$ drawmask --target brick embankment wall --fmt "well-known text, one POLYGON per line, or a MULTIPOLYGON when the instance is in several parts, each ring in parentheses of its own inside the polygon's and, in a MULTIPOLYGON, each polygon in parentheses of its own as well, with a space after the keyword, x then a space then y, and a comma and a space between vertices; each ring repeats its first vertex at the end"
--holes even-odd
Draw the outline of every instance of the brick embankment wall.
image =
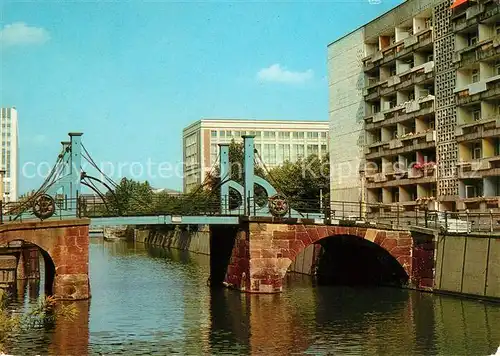
POLYGON ((171 248, 209 255, 210 253, 210 234, 209 227, 205 225, 201 225, 197 226, 183 227, 167 228, 160 226, 154 226, 143 229, 134 229, 133 235, 133 239, 137 242, 143 243, 166 248, 171 248))

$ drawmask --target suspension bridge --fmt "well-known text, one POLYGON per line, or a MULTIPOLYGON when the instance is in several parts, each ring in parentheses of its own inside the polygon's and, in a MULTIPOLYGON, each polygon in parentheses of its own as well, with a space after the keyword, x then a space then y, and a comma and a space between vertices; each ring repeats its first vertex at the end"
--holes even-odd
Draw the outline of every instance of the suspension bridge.
POLYGON ((399 205, 368 204, 361 202, 330 202, 323 204, 317 201, 294 201, 289 199, 267 180, 255 174, 258 154, 254 148, 254 136, 243 136, 243 178, 241 183, 232 178, 228 144, 220 145, 218 162, 219 182, 210 187, 208 194, 185 194, 166 207, 155 211, 153 202, 130 196, 137 205, 144 207, 141 213, 131 212, 121 206, 117 183, 101 171, 82 142, 82 133, 69 133, 69 141, 62 142, 62 149, 50 173, 38 190, 27 201, 1 204, 0 245, 7 246, 14 241, 22 240, 33 246, 39 246, 45 261, 46 289, 61 299, 85 299, 90 297, 90 286, 88 274, 89 254, 89 226, 148 225, 210 225, 210 281, 212 285, 224 284, 242 291, 256 293, 278 293, 282 291, 282 280, 293 260, 307 247, 330 238, 342 237, 368 245, 384 258, 379 261, 390 260, 399 283, 418 288, 431 288, 433 283, 435 237, 440 233, 470 234, 474 231, 490 234, 498 230, 497 216, 492 214, 478 215, 411 209, 399 205), (92 200, 84 199, 82 192, 83 187, 93 192, 100 199, 92 200), (82 170, 82 161, 88 162, 100 178, 82 170), (256 195, 256 187, 265 194, 256 195))

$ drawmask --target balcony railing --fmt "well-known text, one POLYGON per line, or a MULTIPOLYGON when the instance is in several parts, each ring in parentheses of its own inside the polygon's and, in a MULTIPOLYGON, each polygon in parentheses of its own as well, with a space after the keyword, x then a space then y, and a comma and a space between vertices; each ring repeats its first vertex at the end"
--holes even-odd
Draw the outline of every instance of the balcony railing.
POLYGON ((462 67, 480 60, 486 60, 499 54, 500 54, 500 35, 496 35, 488 39, 476 44, 472 46, 467 47, 459 51, 454 53, 453 58, 453 62, 458 64, 458 67, 462 67))
POLYGON ((455 96, 457 105, 466 105, 476 101, 488 99, 496 96, 500 95, 500 74, 481 81, 467 85, 465 88, 455 89, 455 96))
POLYGON ((427 130, 429 131, 412 134, 408 134, 403 137, 394 139, 389 141, 381 142, 366 147, 365 154, 365 159, 373 159, 389 155, 393 155, 411 152, 429 148, 435 147, 436 135, 436 130, 427 130))
POLYGON ((458 126, 455 133, 459 142, 465 141, 469 138, 461 136, 477 135, 479 139, 484 131, 488 131, 493 129, 500 128, 500 119, 499 115, 494 115, 494 116, 480 120, 470 123, 463 124, 458 126))
POLYGON ((363 59, 364 65, 364 70, 368 71, 372 69, 377 65, 381 65, 389 62, 412 51, 432 43, 432 26, 395 43, 363 59))
POLYGON ((399 105, 389 110, 365 117, 365 129, 369 130, 378 127, 391 125, 418 117, 432 114, 434 111, 434 96, 430 95, 429 96, 408 102, 409 103, 399 105), (411 111, 406 111, 408 107, 411 111))

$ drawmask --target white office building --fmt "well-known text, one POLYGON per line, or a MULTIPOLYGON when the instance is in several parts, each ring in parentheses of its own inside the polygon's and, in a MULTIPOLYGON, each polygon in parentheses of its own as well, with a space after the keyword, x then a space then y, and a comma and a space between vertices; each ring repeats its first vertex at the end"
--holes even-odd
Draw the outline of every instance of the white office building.
POLYGON ((184 192, 187 192, 201 183, 216 161, 220 143, 230 143, 232 139, 236 141, 241 140, 241 135, 255 135, 255 146, 265 164, 269 168, 280 165, 286 161, 295 162, 312 154, 323 156, 328 153, 329 122, 325 121, 295 121, 273 120, 229 119, 202 119, 186 127, 183 132, 184 186, 184 192))
POLYGON ((18 114, 16 108, 1 108, 0 113, 0 130, 2 149, 0 159, 0 169, 5 170, 4 178, 2 183, 4 193, 3 202, 16 201, 18 197, 18 114))

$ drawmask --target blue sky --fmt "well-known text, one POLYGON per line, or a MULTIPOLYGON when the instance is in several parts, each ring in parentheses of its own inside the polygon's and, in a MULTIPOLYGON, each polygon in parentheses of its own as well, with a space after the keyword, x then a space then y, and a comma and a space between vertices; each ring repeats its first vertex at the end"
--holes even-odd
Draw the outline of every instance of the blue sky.
MULTIPOLYGON (((125 2, 67 1, 8 2, 0 0, 0 41, 1 45, 0 102, 1 106, 16 106, 19 112, 20 170, 26 162, 53 162, 69 131, 82 131, 84 144, 97 162, 111 162, 116 166, 121 162, 127 175, 126 162, 168 162, 174 166, 182 160, 181 134, 183 127, 203 117, 231 117, 269 119, 328 120, 328 91, 326 77, 326 46, 341 36, 397 5, 401 1, 385 1, 375 5, 366 1, 270 2, 208 2, 130 1, 125 2)), ((138 179, 147 179, 156 187, 182 188, 182 177, 161 178, 146 173, 139 177, 140 169, 132 171, 138 179)), ((20 174, 20 192, 37 187, 43 179, 39 177, 27 178, 20 174)), ((114 179, 119 174, 115 168, 114 179)))

